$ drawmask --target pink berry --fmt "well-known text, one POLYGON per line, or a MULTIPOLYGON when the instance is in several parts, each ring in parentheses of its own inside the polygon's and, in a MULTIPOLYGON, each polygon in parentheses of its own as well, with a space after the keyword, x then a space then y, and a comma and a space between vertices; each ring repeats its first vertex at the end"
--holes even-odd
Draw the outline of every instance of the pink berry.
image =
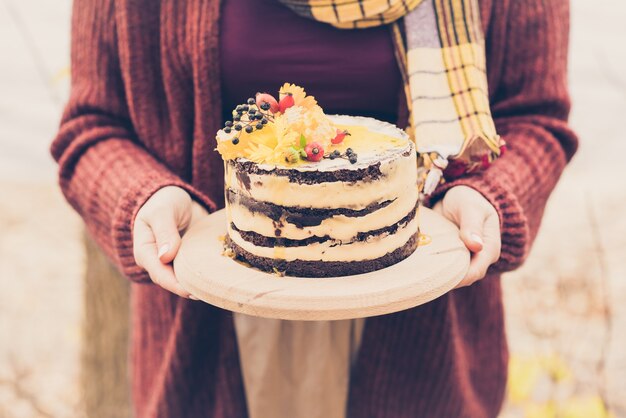
POLYGON ((304 149, 307 156, 307 160, 315 162, 319 161, 323 158, 324 154, 324 150, 322 146, 316 142, 313 142, 306 145, 304 149))
POLYGON ((267 93, 258 93, 256 96, 256 104, 260 109, 267 110, 262 108, 267 107, 267 105, 264 106, 265 103, 269 105, 271 109, 269 109, 272 113, 276 113, 279 109, 279 105, 276 99, 271 95, 267 93))
POLYGON ((288 93, 280 100, 279 105, 279 112, 284 113, 286 109, 290 108, 290 107, 294 106, 295 102, 295 101, 292 94, 288 93))
POLYGON ((346 130, 340 131, 342 130, 337 129, 337 136, 332 139, 331 140, 332 144, 338 144, 342 142, 345 138, 346 135, 350 135, 348 131, 346 130))

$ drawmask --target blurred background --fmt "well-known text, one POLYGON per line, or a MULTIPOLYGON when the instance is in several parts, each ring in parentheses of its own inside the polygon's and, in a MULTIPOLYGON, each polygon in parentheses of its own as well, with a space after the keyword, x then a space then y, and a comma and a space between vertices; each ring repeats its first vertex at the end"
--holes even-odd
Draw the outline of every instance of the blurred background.
MULTIPOLYGON (((523 268, 503 278, 511 358, 507 402, 502 417, 626 417, 626 167, 626 140, 622 123, 626 117, 626 3, 620 0, 572 0, 572 27, 570 57, 570 76, 573 105, 571 123, 581 138, 580 149, 564 175, 547 208, 542 227, 531 256, 523 268)), ((81 222, 65 202, 56 185, 56 168, 47 149, 56 131, 69 86, 69 35, 71 0, 0 0, 0 418, 31 417, 86 417, 86 404, 98 404, 98 399, 85 400, 83 385, 99 386, 99 376, 84 377, 85 357, 83 338, 86 332, 99 332, 85 326, 84 287, 84 250, 81 222)))

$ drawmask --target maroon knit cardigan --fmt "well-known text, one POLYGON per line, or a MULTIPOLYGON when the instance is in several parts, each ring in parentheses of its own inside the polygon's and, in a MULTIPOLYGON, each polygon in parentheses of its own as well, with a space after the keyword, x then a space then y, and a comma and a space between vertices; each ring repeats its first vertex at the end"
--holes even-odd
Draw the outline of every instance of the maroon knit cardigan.
MULTIPOLYGON (((73 11, 71 96, 51 150, 60 167, 60 185, 68 201, 80 213, 94 238, 132 283, 132 385, 136 417, 198 417, 233 418, 246 417, 246 407, 231 313, 200 302, 182 299, 150 283, 146 273, 134 263, 132 248, 132 222, 137 211, 150 195, 166 185, 178 185, 211 210, 223 206, 223 163, 214 149, 214 134, 222 124, 221 118, 218 34, 219 2, 215 0, 178 1, 154 0, 76 0, 73 11)), ((463 184, 480 191, 499 212, 502 230, 502 257, 485 279, 468 288, 453 291, 431 303, 399 313, 368 319, 364 333, 363 343, 351 381, 349 397, 349 416, 358 418, 447 417, 496 417, 504 397, 507 369, 507 354, 499 273, 521 265, 538 230, 544 206, 565 165, 575 151, 577 142, 566 122, 569 110, 566 76, 569 13, 568 0, 480 0, 482 19, 487 41, 488 75, 492 108, 498 131, 507 140, 510 151, 486 172, 456 181, 437 191, 436 198, 452 185, 463 184)))

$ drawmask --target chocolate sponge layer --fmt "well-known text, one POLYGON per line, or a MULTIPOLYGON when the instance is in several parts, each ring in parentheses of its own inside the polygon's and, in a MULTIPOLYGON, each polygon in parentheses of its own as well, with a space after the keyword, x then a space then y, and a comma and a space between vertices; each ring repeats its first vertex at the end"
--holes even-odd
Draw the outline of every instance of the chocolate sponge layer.
POLYGON ((336 261, 331 262, 296 260, 290 261, 257 256, 245 250, 235 243, 227 235, 225 243, 226 248, 230 248, 234 253, 236 258, 249 264, 263 271, 272 272, 279 272, 289 276, 304 277, 333 277, 353 275, 365 273, 381 269, 395 264, 411 255, 416 250, 418 243, 418 237, 419 233, 416 233, 401 247, 390 253, 378 258, 369 260, 342 262, 336 261))
POLYGON ((240 173, 279 176, 284 177, 288 177, 289 182, 301 184, 317 184, 327 182, 341 182, 374 181, 379 179, 382 175, 379 162, 366 167, 357 169, 341 169, 330 171, 319 171, 315 170, 309 171, 302 171, 294 169, 281 168, 277 167, 268 170, 260 167, 256 163, 249 161, 243 161, 238 159, 228 161, 235 172, 240 173))
MULTIPOLYGON (((231 228, 239 233, 243 239, 257 246, 266 247, 293 247, 306 246, 315 243, 321 243, 333 239, 327 235, 322 237, 314 236, 298 240, 279 237, 267 237, 252 231, 244 231, 239 229, 235 223, 231 222, 231 228)), ((417 211, 417 206, 405 216, 397 222, 385 227, 368 231, 360 232, 354 237, 353 241, 365 241, 369 238, 386 234, 395 234, 401 228, 414 219, 417 211)), ((347 244, 338 241, 337 244, 347 244)))
POLYGON ((268 217, 274 221, 279 222, 283 219, 287 222, 295 225, 300 228, 320 225, 324 220, 333 216, 341 215, 349 217, 361 217, 385 207, 394 202, 394 200, 373 203, 362 209, 358 210, 343 208, 330 208, 326 209, 318 208, 294 207, 281 206, 268 202, 259 201, 247 196, 237 193, 231 189, 225 189, 226 198, 230 204, 236 204, 244 206, 250 211, 254 213, 259 213, 268 217))

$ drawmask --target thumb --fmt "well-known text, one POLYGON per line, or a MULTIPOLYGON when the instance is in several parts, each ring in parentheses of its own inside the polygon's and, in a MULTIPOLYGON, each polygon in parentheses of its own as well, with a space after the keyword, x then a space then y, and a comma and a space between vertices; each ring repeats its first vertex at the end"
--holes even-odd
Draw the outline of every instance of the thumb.
POLYGON ((150 224, 156 242, 157 250, 157 256, 162 263, 167 264, 173 261, 178 251, 181 242, 181 238, 174 214, 170 213, 165 216, 161 216, 153 220, 150 224))
POLYGON ((483 231, 485 219, 482 211, 476 210, 461 210, 459 216, 459 221, 460 237, 461 239, 469 250, 474 253, 480 252, 484 248, 483 231))

